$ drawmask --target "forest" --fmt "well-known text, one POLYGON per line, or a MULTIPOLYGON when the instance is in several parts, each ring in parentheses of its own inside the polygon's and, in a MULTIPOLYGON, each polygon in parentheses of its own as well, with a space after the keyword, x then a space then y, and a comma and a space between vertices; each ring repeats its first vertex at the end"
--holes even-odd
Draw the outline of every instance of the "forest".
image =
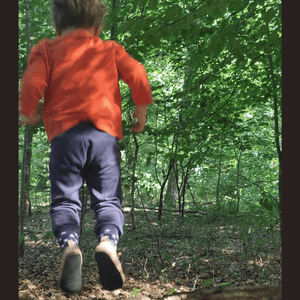
MULTIPOLYGON (((248 299, 248 289, 261 294, 264 299, 279 299, 282 276, 281 270, 282 136, 282 99, 281 94, 282 72, 282 17, 281 0, 112 0, 106 2, 109 10, 100 39, 114 40, 124 46, 127 52, 145 66, 151 87, 154 104, 148 107, 146 128, 142 134, 134 134, 130 129, 134 103, 128 86, 120 81, 124 138, 118 142, 121 150, 122 197, 125 222, 124 233, 118 244, 120 258, 127 280, 122 289, 111 292, 101 289, 93 254, 97 241, 93 232, 94 216, 89 207, 89 190, 84 184, 80 192, 83 208, 80 215, 80 247, 83 254, 83 270, 84 290, 78 295, 72 295, 72 299, 193 299, 192 294, 219 290, 224 296, 240 287, 240 295, 229 299, 248 299)), ((51 149, 42 122, 37 126, 19 126, 19 236, 19 299, 66 299, 71 297, 58 289, 56 281, 60 260, 60 249, 51 229, 49 213, 51 200, 49 174, 49 157, 51 149)), ((19 42, 18 47, 19 87, 31 47, 43 38, 55 38, 56 34, 53 26, 51 0, 19 0, 19 42)), ((212 293, 209 299, 219 299, 212 293)))

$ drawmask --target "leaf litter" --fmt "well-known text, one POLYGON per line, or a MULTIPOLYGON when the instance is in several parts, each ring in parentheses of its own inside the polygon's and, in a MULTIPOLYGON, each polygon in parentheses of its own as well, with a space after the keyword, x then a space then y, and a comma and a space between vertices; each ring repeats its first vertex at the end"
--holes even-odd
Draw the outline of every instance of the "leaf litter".
MULTIPOLYGON (((279 239, 274 230, 273 240, 266 243, 267 239, 271 235, 266 231, 258 230, 250 235, 244 236, 241 232, 241 228, 238 229, 231 225, 218 226, 218 224, 197 226, 198 229, 193 231, 195 224, 181 223, 175 217, 169 224, 155 225, 155 232, 149 230, 142 213, 136 215, 136 231, 131 231, 129 224, 131 218, 129 212, 124 212, 125 218, 124 236, 119 240, 118 249, 126 280, 121 290, 109 291, 103 290, 100 282, 96 264, 93 259, 92 254, 97 242, 96 238, 87 231, 83 233, 82 242, 80 247, 83 254, 83 277, 84 287, 81 293, 70 295, 60 290, 57 283, 58 272, 60 264, 61 252, 55 237, 49 233, 51 226, 48 216, 48 211, 44 209, 37 213, 37 217, 26 223, 25 234, 25 253, 24 258, 19 258, 19 299, 25 299, 48 300, 53 299, 144 299, 160 299, 168 295, 174 295, 178 293, 187 293, 200 289, 223 285, 236 286, 281 286, 281 249, 279 239)), ((93 229, 93 214, 88 212, 84 224, 93 229)))

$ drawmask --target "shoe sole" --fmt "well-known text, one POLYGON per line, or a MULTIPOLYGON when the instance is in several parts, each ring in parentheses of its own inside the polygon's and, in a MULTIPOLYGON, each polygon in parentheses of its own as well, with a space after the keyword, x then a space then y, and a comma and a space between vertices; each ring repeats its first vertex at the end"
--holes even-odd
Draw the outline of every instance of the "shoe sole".
POLYGON ((115 263, 113 262, 111 258, 107 253, 100 251, 99 252, 95 252, 95 259, 97 263, 99 271, 100 279, 100 281, 102 285, 105 290, 112 291, 121 288, 123 284, 123 280, 121 275, 116 267, 115 263))
POLYGON ((73 293, 78 293, 82 290, 83 286, 82 282, 81 265, 81 255, 79 254, 74 254, 72 253, 66 257, 60 280, 60 287, 64 292, 72 294, 73 293))

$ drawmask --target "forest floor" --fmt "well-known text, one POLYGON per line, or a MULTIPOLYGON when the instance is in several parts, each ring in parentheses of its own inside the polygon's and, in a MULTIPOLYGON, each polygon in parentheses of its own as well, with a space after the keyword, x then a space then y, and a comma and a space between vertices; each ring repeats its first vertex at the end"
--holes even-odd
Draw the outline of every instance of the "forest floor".
POLYGON ((121 254, 120 258, 126 278, 123 288, 110 292, 102 289, 93 255, 97 242, 93 232, 94 221, 93 212, 88 211, 85 216, 82 237, 80 243, 80 247, 83 254, 83 279, 84 287, 81 293, 72 295, 66 294, 58 288, 57 279, 61 255, 60 249, 56 240, 52 233, 48 207, 39 207, 33 211, 33 215, 25 223, 25 254, 23 258, 19 257, 19 298, 43 300, 50 299, 135 299, 160 299, 167 295, 173 295, 177 293, 190 292, 214 286, 224 285, 235 286, 281 286, 281 247, 278 227, 269 225, 265 220, 260 223, 258 219, 249 218, 249 214, 233 219, 224 219, 213 216, 209 218, 193 214, 187 215, 183 225, 178 216, 170 213, 165 216, 161 225, 156 221, 156 212, 141 210, 136 212, 136 228, 133 232, 130 225, 131 219, 129 209, 124 210, 125 220, 124 233, 118 244, 118 250, 121 254))

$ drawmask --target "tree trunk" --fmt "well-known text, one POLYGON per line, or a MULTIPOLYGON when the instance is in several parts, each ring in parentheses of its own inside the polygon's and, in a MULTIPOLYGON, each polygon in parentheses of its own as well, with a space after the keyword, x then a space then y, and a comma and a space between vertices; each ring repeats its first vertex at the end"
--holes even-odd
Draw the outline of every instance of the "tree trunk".
POLYGON ((19 234, 21 243, 20 244, 20 257, 24 257, 24 247, 25 243, 24 234, 24 219, 26 211, 26 203, 30 203, 30 199, 29 195, 30 189, 30 171, 31 157, 32 153, 31 148, 33 132, 33 126, 25 126, 24 139, 23 153, 21 171, 21 191, 20 195, 19 216, 19 230, 20 230, 19 234))
MULTIPOLYGON (((207 215, 207 212, 199 211, 189 210, 185 210, 185 213, 194 214, 207 215)), ((176 213, 180 213, 182 212, 177 209, 171 209, 163 208, 162 210, 164 211, 176 213)), ((146 210, 151 210, 158 211, 159 209, 160 208, 153 207, 149 207, 147 206, 146 210)), ((129 211, 129 208, 125 207, 124 206, 123 211, 129 211)), ((145 208, 141 207, 135 206, 135 209, 143 209, 145 208)), ((213 202, 210 202, 208 203, 213 204, 213 202)))
POLYGON ((216 202, 218 206, 219 203, 219 192, 220 186, 221 170, 222 154, 222 148, 221 150, 219 162, 218 177, 217 182, 216 197, 216 202))
POLYGON ((173 159, 172 157, 169 163, 169 166, 167 174, 162 184, 161 189, 159 203, 159 207, 158 218, 159 222, 162 218, 163 204, 163 194, 165 186, 168 180, 168 178, 173 167, 175 159, 174 160, 174 156, 173 159))
POLYGON ((236 213, 240 212, 239 211, 240 203, 240 164, 242 155, 244 148, 244 146, 241 142, 239 148, 234 141, 234 134, 233 136, 233 140, 234 148, 233 148, 237 162, 236 186, 237 196, 237 204, 236 213), (237 149, 239 150, 236 150, 237 149))
MULTIPOLYGON (((278 99, 276 91, 276 86, 274 70, 273 58, 271 54, 269 54, 268 57, 270 67, 272 83, 273 100, 274 122, 275 142, 278 159, 279 166, 278 181, 278 209, 280 217, 280 222, 282 225, 282 211, 281 207, 282 201, 282 151, 280 145, 279 119, 278 112, 278 99)), ((269 24, 270 23, 266 22, 267 32, 268 30, 268 35, 270 35, 269 24)))
POLYGON ((239 212, 240 200, 240 186, 239 182, 240 176, 240 163, 242 152, 241 152, 238 158, 237 171, 237 213, 239 212))
POLYGON ((135 230, 136 225, 135 224, 135 174, 137 157, 138 155, 139 145, 138 145, 135 133, 133 133, 133 135, 135 146, 135 151, 133 160, 132 171, 132 176, 131 195, 131 214, 132 226, 132 230, 135 230))
MULTIPOLYGON (((25 244, 24 233, 24 219, 26 211, 28 211, 30 217, 31 215, 30 188, 30 171, 32 151, 33 126, 26 126, 24 133, 24 141, 22 161, 21 172, 21 185, 19 215, 19 230, 20 230, 19 234, 21 242, 19 246, 20 252, 20 257, 24 257, 24 248, 25 244)), ((31 47, 29 31, 30 24, 29 17, 30 11, 27 5, 31 0, 23 0, 26 7, 26 13, 25 11, 26 21, 25 25, 26 27, 27 37, 26 46, 27 56, 29 55, 31 47)))
POLYGON ((192 190, 188 182, 187 181, 187 186, 190 192, 191 197, 194 205, 196 207, 198 207, 198 205, 195 200, 195 198, 193 194, 192 190))
POLYGON ((177 168, 177 164, 174 165, 176 183, 177 190, 178 200, 178 208, 179 212, 181 212, 182 206, 181 200, 181 196, 179 182, 179 176, 177 168))
MULTIPOLYGON (((169 206, 173 206, 176 202, 177 196, 176 179, 174 172, 170 174, 168 181, 167 188, 164 198, 165 203, 171 205, 169 206)), ((174 167, 173 166, 172 171, 174 171, 174 167)))
POLYGON ((183 223, 184 218, 184 214, 185 202, 185 198, 186 188, 188 177, 189 176, 188 171, 187 171, 184 177, 184 180, 182 190, 182 203, 181 218, 183 223))

